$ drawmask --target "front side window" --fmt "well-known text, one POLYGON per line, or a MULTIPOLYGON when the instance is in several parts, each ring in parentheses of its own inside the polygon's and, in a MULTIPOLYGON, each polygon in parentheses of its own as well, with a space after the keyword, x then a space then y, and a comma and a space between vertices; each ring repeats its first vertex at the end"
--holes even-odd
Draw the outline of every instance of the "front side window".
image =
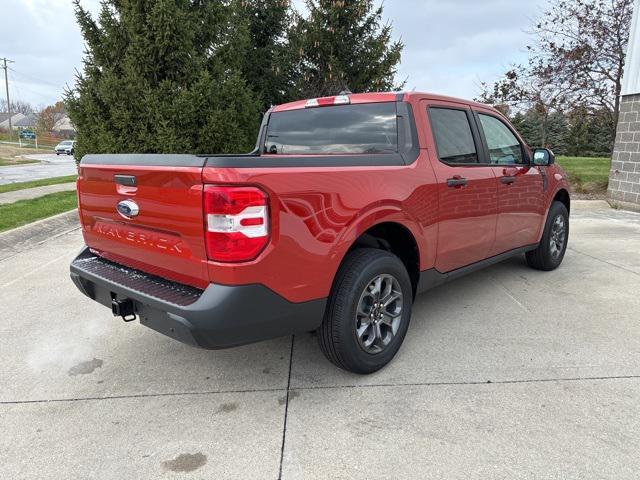
POLYGON ((495 117, 489 115, 479 114, 480 121, 488 147, 490 160, 492 164, 506 165, 513 164, 524 164, 523 150, 519 141, 509 128, 501 121, 495 117))
POLYGON ((394 153, 398 152, 398 137, 396 103, 389 102, 312 108, 272 113, 269 119, 263 153, 272 154, 290 154, 294 155, 307 154, 329 155, 334 154, 363 154, 394 153))
POLYGON ((466 111, 462 110, 433 107, 429 109, 429 116, 439 159, 446 163, 463 164, 478 163, 478 156, 469 121, 466 111))

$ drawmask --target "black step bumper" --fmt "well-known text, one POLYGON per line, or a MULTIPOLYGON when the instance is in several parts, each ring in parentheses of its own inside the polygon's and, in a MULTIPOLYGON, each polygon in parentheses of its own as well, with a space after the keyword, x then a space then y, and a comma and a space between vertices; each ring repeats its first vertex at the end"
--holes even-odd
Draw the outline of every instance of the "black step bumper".
POLYGON ((209 349, 226 348, 316 329, 321 323, 325 308, 326 298, 300 303, 292 303, 261 284, 234 286, 211 284, 204 290, 170 281, 141 271, 108 261, 93 254, 86 246, 70 265, 71 278, 80 291, 92 299, 110 308, 114 300, 130 299, 141 324, 184 343, 209 349))

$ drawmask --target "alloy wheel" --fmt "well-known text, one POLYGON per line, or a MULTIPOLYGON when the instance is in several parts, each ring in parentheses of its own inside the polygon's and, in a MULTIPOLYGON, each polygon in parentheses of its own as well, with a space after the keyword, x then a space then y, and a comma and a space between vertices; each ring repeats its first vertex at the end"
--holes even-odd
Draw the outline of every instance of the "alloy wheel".
POLYGON ((564 246, 566 241, 566 226, 564 217, 561 215, 557 215, 554 220, 551 228, 550 241, 550 250, 551 256, 555 259, 557 259, 563 251, 564 246))
POLYGON ((370 354, 379 354, 391 343, 399 329, 402 320, 403 298, 402 291, 398 280, 390 274, 380 274, 370 281, 366 286, 359 299, 355 319, 355 330, 359 345, 366 352, 370 354))

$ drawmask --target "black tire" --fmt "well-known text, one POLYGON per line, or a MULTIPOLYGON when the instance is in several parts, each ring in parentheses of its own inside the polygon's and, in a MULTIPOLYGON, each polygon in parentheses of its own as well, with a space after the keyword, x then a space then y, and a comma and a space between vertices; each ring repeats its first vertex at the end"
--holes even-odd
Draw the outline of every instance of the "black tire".
POLYGON ((568 242, 569 232, 569 214, 564 204, 555 200, 550 207, 541 241, 538 247, 534 250, 526 253, 526 258, 527 262, 530 267, 538 270, 549 271, 555 269, 561 264, 565 254, 568 242), (564 226, 562 234, 558 236, 557 229, 557 222, 561 221, 564 226), (562 239, 562 246, 559 248, 556 240, 562 239))
MULTIPOLYGON (((411 282, 405 266, 399 258, 387 251, 366 248, 352 251, 344 258, 334 281, 323 321, 318 331, 319 346, 327 359, 342 369, 359 374, 368 374, 379 370, 392 360, 402 344, 409 325, 413 295, 411 282), (356 311, 366 297, 373 298, 372 289, 377 278, 383 278, 382 282, 392 283, 390 293, 403 295, 388 307, 382 307, 382 302, 370 306, 369 312, 379 311, 382 319, 388 308, 394 307, 395 319, 399 320, 397 327, 392 328, 383 320, 375 321, 360 315, 365 322, 360 322, 356 311), (384 339, 380 336, 374 343, 390 342, 380 347, 376 345, 364 346, 363 335, 356 332, 357 324, 363 328, 366 324, 375 329, 371 322, 379 324, 377 332, 385 332, 384 339), (373 353, 365 348, 382 348, 379 352, 373 353), (376 305, 381 307, 377 310, 373 309, 376 305), (397 330, 392 334, 393 328, 397 330)), ((387 316, 386 321, 394 321, 391 316, 387 316)))

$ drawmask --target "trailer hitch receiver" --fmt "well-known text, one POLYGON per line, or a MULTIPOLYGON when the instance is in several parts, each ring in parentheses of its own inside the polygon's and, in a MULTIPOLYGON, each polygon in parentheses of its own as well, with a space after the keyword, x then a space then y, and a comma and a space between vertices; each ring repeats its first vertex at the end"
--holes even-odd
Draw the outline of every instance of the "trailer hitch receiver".
POLYGON ((136 315, 134 305, 132 300, 127 298, 128 299, 113 299, 111 304, 112 308, 112 312, 115 317, 120 316, 126 322, 132 321, 136 319, 136 315))

